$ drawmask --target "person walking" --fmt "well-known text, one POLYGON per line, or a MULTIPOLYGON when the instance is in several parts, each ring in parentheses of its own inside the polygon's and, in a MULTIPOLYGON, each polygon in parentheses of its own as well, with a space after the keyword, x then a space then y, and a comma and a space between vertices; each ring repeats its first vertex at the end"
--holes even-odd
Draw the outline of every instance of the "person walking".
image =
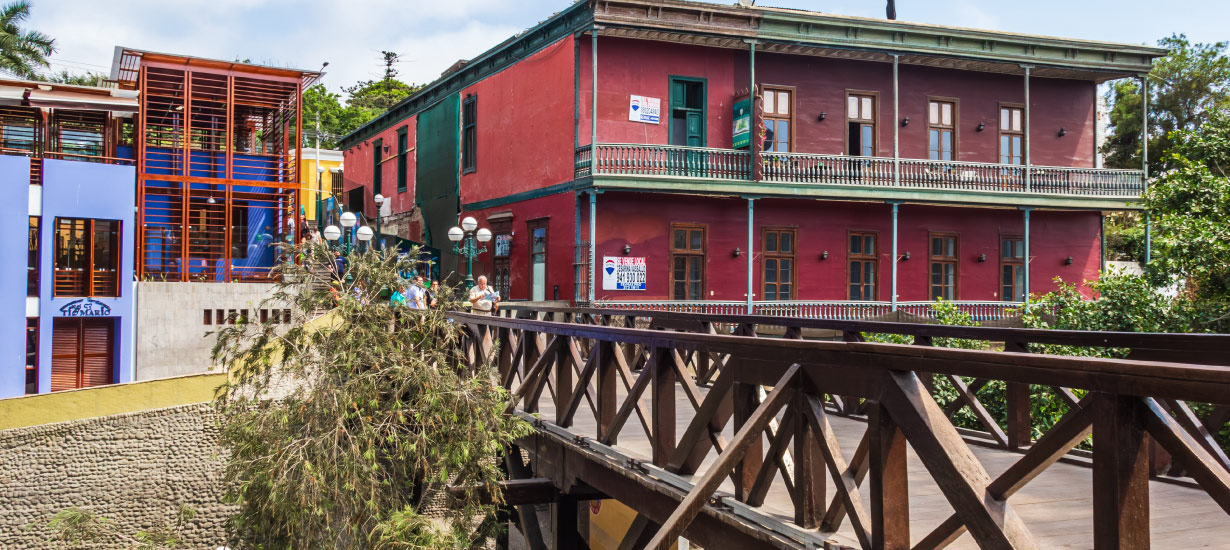
POLYGON ((439 308, 440 286, 438 280, 433 280, 427 291, 427 304, 429 308, 434 309, 439 308))
POLYGON ((479 276, 477 283, 470 291, 468 296, 468 300, 471 305, 471 312, 479 314, 490 314, 498 310, 498 303, 500 299, 499 293, 489 286, 488 287, 487 276, 479 276))

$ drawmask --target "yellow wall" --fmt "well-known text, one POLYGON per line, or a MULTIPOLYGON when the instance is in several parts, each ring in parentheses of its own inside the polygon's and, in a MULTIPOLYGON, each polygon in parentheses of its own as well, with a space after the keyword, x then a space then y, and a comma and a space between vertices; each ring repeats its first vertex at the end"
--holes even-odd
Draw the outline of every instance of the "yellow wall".
MULTIPOLYGON (((305 150, 300 165, 300 171, 302 182, 302 192, 301 201, 308 220, 312 221, 316 220, 317 193, 318 185, 316 156, 313 151, 305 150)), ((330 196, 332 184, 333 170, 342 165, 341 160, 330 160, 324 157, 326 153, 340 155, 340 152, 322 150, 322 157, 319 162, 319 166, 325 170, 319 181, 324 193, 319 197, 327 200, 330 196)))
POLYGON ((64 391, 5 399, 0 399, 0 430, 90 418, 211 401, 214 397, 214 391, 226 381, 226 374, 201 374, 64 391))

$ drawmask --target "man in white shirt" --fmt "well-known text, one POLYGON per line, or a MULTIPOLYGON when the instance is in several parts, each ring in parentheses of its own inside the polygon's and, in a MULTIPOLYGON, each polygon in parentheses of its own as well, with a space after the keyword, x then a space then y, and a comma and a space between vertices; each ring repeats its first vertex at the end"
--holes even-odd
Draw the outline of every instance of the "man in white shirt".
POLYGON ((406 297, 407 305, 413 309, 426 309, 426 301, 425 290, 421 284, 421 277, 416 277, 408 286, 408 293, 406 297))
POLYGON ((475 286, 471 288, 468 296, 468 300, 472 306, 471 312, 481 314, 489 314, 498 309, 499 295, 493 288, 489 287, 485 276, 480 276, 475 286))

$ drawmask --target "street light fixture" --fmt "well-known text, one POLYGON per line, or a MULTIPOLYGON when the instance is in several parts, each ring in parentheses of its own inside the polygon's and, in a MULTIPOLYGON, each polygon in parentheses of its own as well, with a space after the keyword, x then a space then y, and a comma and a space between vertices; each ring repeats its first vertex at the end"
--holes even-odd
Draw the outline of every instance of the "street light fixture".
MULTIPOLYGON (((376 210, 375 231, 377 235, 380 235, 381 214, 382 205, 389 199, 380 194, 376 194, 374 198, 376 206, 376 210)), ((382 239, 377 239, 376 246, 377 250, 381 248, 381 243, 382 239)))
POLYGON ((328 225, 323 231, 323 235, 325 239, 331 241, 335 242, 341 238, 342 233, 340 228, 335 225, 328 225))
POLYGON ((485 243, 491 240, 492 234, 490 230, 486 228, 478 229, 478 221, 468 216, 461 221, 461 226, 451 228, 448 232, 448 238, 455 243, 453 253, 466 257, 467 261, 467 273, 466 284, 467 290, 474 286, 473 271, 473 259, 487 251, 485 243), (482 249, 478 248, 476 241, 483 244, 482 249))
POLYGON ((366 244, 373 238, 374 233, 371 227, 367 226, 362 226, 357 229, 356 236, 358 240, 366 244))

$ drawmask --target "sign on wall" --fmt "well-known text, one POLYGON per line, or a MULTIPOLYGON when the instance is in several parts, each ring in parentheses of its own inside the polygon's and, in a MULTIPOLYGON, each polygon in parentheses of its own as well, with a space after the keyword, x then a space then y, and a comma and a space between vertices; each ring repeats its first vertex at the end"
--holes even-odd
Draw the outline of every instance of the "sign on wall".
POLYGON ((737 149, 750 146, 752 114, 751 101, 746 99, 734 103, 733 107, 732 126, 732 147, 737 149))
POLYGON ((494 253, 496 257, 506 257, 510 255, 512 236, 507 234, 496 235, 495 240, 494 253))
POLYGON ((60 312, 66 317, 98 317, 109 316, 111 312, 110 308, 107 304, 91 299, 87 298, 69 302, 60 308, 60 312))
POLYGON ((630 95, 629 121, 653 124, 660 124, 660 109, 661 99, 636 95, 630 95))
POLYGON ((642 291, 646 290, 646 276, 647 272, 646 259, 642 257, 605 256, 603 263, 603 290, 619 290, 642 291))

